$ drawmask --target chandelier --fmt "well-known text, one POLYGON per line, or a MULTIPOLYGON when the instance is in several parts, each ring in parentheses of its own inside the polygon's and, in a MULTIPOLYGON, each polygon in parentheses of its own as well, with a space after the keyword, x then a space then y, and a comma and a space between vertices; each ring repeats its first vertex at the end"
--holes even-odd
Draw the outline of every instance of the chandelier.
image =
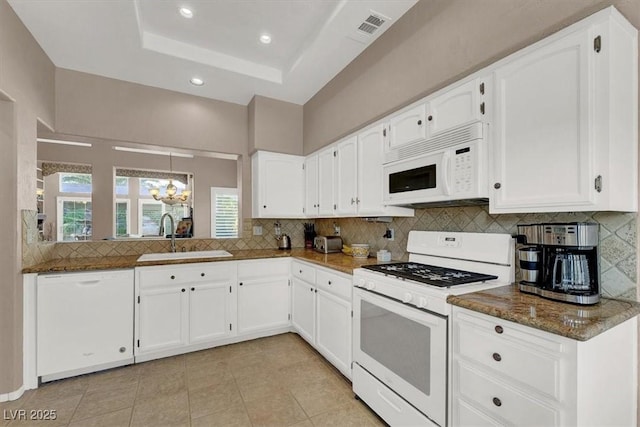
MULTIPOLYGON (((187 202, 188 199, 192 191, 186 190, 182 191, 182 193, 178 195, 178 189, 173 183, 172 178, 169 178, 169 183, 166 188, 165 195, 160 195, 160 191, 157 187, 150 190, 150 193, 154 199, 162 202, 168 205, 173 205, 187 202)), ((174 175, 173 174, 172 163, 172 156, 169 152, 170 162, 170 176, 174 175)))

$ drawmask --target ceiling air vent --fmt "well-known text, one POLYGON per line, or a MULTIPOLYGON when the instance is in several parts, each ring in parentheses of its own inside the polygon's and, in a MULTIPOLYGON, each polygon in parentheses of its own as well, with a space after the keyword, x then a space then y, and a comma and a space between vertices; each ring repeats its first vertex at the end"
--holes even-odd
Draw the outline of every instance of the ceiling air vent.
POLYGON ((357 41, 367 44, 370 42, 370 37, 376 33, 381 27, 381 26, 390 19, 374 11, 370 11, 369 16, 360 23, 357 29, 354 33, 350 35, 351 38, 357 41))

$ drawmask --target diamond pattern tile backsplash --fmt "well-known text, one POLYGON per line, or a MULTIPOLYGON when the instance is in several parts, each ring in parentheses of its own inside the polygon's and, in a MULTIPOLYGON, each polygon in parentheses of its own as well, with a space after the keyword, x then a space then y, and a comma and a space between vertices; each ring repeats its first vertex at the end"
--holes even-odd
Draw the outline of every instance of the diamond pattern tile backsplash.
MULTIPOLYGON (((379 249, 391 250, 393 259, 406 260, 409 255, 405 252, 409 230, 484 232, 516 234, 516 225, 525 223, 594 221, 600 223, 600 243, 602 292, 605 296, 636 300, 637 264, 637 238, 636 227, 637 213, 600 212, 515 214, 489 215, 487 206, 460 207, 417 209, 414 218, 394 218, 390 224, 369 222, 359 218, 346 218, 303 220, 279 220, 282 232, 291 236, 292 247, 304 247, 304 223, 314 221, 318 235, 334 235, 334 224, 340 227, 345 244, 364 243, 370 244, 372 256, 379 249), (387 227, 395 229, 394 242, 383 237, 387 227)), ((92 257, 130 255, 169 251, 169 240, 71 242, 67 243, 42 242, 37 240, 36 211, 23 211, 22 243, 23 249, 23 266, 27 267, 50 259, 76 257, 92 257)), ((276 219, 245 219, 242 224, 244 237, 236 239, 191 239, 178 241, 178 251, 183 245, 188 250, 224 249, 229 250, 258 249, 273 249, 277 247, 274 233, 276 219), (252 236, 253 226, 262 226, 262 235, 252 236)))
POLYGON ((368 222, 358 218, 319 219, 315 221, 318 233, 324 235, 334 235, 334 223, 340 227, 341 235, 345 244, 366 243, 370 245, 372 255, 379 249, 391 250, 393 259, 406 260, 408 256, 406 249, 408 233, 412 230, 503 233, 515 235, 517 231, 517 224, 555 222, 578 222, 591 221, 600 223, 601 287, 604 296, 636 300, 637 262, 637 254, 636 213, 603 212, 512 214, 490 215, 486 206, 417 209, 414 218, 394 218, 390 224, 368 222), (383 238, 387 227, 395 230, 394 242, 383 238))

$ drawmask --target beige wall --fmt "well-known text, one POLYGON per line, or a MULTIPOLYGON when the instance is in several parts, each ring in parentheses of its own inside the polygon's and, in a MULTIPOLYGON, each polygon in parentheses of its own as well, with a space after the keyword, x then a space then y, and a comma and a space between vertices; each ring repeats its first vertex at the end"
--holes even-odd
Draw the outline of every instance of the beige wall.
POLYGON ((21 209, 35 209, 35 170, 36 166, 35 141, 38 120, 51 125, 54 120, 54 66, 19 20, 5 0, 0 0, 0 140, 4 154, 0 157, 0 178, 9 191, 5 194, 6 204, 9 208, 2 214, 7 232, 0 237, 0 269, 4 277, 0 284, 0 361, 0 395, 16 391, 22 384, 22 311, 21 242, 21 209))
POLYGON ((171 147, 201 150, 241 155, 238 170, 241 174, 242 206, 243 217, 249 217, 251 212, 250 161, 248 154, 248 110, 246 106, 192 96, 175 92, 63 69, 56 69, 56 132, 108 140, 125 141, 171 147))
POLYGON ((298 155, 302 154, 303 124, 303 106, 256 95, 249 104, 249 155, 258 150, 263 150, 298 155))
POLYGON ((308 154, 407 104, 465 76, 610 4, 615 4, 635 27, 640 28, 640 0, 603 1, 593 0, 421 0, 375 42, 304 105, 304 153, 308 154))

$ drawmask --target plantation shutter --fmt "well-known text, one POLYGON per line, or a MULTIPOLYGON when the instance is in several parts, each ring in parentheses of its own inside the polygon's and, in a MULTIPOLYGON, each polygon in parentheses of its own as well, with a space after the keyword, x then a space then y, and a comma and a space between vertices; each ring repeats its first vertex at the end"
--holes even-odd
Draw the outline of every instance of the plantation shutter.
POLYGON ((211 229, 213 238, 238 238, 238 192, 236 188, 231 188, 211 187, 212 213, 212 225, 211 229))

